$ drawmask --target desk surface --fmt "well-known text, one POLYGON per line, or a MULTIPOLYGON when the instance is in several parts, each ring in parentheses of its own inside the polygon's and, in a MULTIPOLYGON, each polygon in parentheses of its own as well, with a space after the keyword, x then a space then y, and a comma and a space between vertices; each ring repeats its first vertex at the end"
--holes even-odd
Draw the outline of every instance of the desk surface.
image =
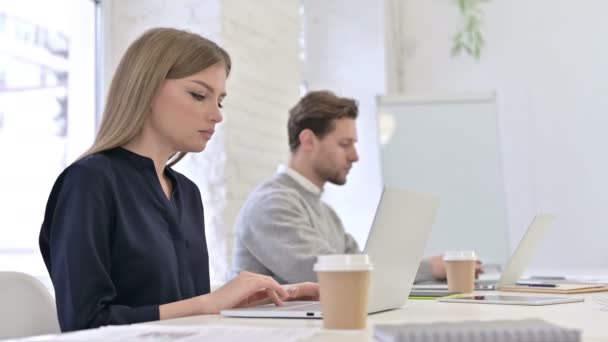
MULTIPOLYGON (((485 304, 442 303, 430 300, 409 300, 403 308, 375 314, 368 316, 368 329, 359 331, 344 331, 322 330, 309 341, 372 341, 372 329, 374 323, 400 323, 409 322, 426 323, 438 321, 490 320, 540 318, 552 323, 566 327, 582 329, 584 342, 608 341, 608 311, 601 311, 602 306, 593 300, 593 296, 601 296, 608 297, 608 292, 574 295, 573 296, 586 298, 584 302, 542 306, 499 305, 485 304)), ((322 320, 304 319, 260 319, 230 318, 217 315, 204 315, 147 323, 148 324, 179 325, 229 325, 279 327, 307 327, 322 328, 322 320)))

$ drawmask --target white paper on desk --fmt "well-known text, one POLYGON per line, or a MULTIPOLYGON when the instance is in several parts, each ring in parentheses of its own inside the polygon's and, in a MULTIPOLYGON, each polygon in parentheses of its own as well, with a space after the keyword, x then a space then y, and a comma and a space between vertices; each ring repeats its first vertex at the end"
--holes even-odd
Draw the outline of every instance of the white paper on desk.
POLYGON ((316 328, 286 328, 252 327, 235 326, 231 325, 223 326, 175 326, 153 325, 132 325, 130 326, 112 326, 59 335, 49 336, 43 339, 37 338, 18 340, 23 342, 30 341, 50 341, 54 342, 63 341, 67 342, 86 341, 122 341, 145 342, 152 341, 171 342, 176 341, 181 342, 204 341, 255 341, 298 341, 310 337, 320 330, 316 328))

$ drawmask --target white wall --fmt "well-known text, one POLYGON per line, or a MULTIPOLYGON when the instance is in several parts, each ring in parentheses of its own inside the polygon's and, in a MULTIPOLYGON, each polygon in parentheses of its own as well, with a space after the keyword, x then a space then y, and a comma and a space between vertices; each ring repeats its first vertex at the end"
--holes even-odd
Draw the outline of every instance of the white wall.
POLYGON ((226 167, 225 171, 227 204, 223 213, 225 232, 221 237, 226 244, 226 253, 230 265, 232 255, 232 229, 237 215, 247 195, 260 183, 270 178, 276 171, 278 165, 286 162, 288 155, 287 122, 287 111, 299 98, 299 86, 302 75, 301 63, 298 55, 300 50, 298 42, 300 23, 297 0, 265 0, 262 7, 258 1, 224 0, 222 10, 222 37, 223 45, 233 57, 233 71, 228 84, 229 97, 226 102, 226 130, 225 145, 226 167))
POLYGON ((288 148, 286 133, 287 109, 298 100, 299 83, 301 78, 301 65, 298 55, 298 35, 300 24, 298 12, 298 1, 273 0, 264 2, 264 7, 256 3, 233 0, 178 0, 170 2, 158 0, 131 0, 127 1, 104 1, 105 31, 105 77, 107 86, 111 79, 111 75, 128 44, 149 27, 166 26, 190 30, 216 41, 228 51, 233 61, 232 72, 228 80, 223 123, 219 125, 213 138, 203 153, 189 156, 176 167, 195 182, 200 187, 205 208, 206 233, 210 259, 211 284, 223 283, 232 255, 232 226, 243 200, 255 185, 270 177, 275 171, 278 164, 286 161, 288 148))
POLYGON ((532 264, 533 268, 608 268, 606 248, 608 219, 602 212, 608 200, 608 184, 605 180, 608 160, 603 157, 608 138, 604 132, 608 122, 605 112, 608 100, 604 93, 608 77, 608 47, 601 38, 608 32, 608 24, 604 19, 608 3, 598 0, 584 0, 574 3, 563 0, 527 0, 494 1, 484 6, 486 13, 483 29, 487 43, 479 63, 468 57, 450 58, 451 38, 457 28, 458 13, 453 3, 441 0, 410 0, 404 6, 404 39, 407 50, 405 60, 405 92, 451 92, 496 90, 502 139, 511 242, 512 247, 520 238, 532 215, 538 211, 548 211, 558 215, 555 227, 541 247, 532 264))
POLYGON ((359 116, 357 123, 359 143, 357 144, 360 160, 351 170, 346 185, 340 186, 327 185, 324 198, 338 213, 347 229, 357 240, 363 249, 381 190, 381 176, 376 115, 376 96, 385 92, 384 60, 384 7, 382 1, 353 0, 305 0, 304 5, 305 19, 306 49, 307 58, 304 71, 304 78, 310 90, 327 89, 334 91, 337 95, 355 98, 359 103, 359 116))

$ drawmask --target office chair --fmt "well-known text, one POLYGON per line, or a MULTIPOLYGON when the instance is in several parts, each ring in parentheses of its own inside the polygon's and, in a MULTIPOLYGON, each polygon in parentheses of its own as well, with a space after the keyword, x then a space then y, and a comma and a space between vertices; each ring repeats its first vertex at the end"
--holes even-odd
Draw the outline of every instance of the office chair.
POLYGON ((0 272, 0 339, 14 338, 45 334, 55 334, 60 333, 59 325, 56 312, 55 302, 48 289, 37 279, 27 274, 16 272, 0 272))

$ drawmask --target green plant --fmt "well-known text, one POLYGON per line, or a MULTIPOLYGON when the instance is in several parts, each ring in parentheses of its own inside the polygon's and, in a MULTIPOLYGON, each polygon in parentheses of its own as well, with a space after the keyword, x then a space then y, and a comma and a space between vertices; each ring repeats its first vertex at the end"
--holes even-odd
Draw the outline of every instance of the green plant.
POLYGON ((481 54, 481 50, 484 45, 484 40, 481 31, 483 12, 480 5, 492 1, 490 0, 455 0, 462 17, 462 23, 459 29, 453 38, 453 46, 451 52, 452 56, 457 56, 464 52, 478 60, 479 60, 481 54))

